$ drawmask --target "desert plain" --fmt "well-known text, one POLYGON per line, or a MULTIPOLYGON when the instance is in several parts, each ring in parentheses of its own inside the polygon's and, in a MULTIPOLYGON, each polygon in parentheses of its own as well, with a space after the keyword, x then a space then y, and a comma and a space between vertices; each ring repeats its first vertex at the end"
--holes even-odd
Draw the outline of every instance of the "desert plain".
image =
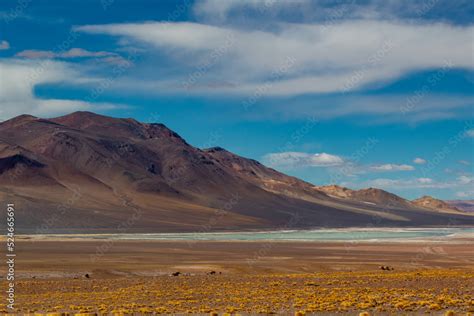
MULTIPOLYGON (((474 311, 474 255, 471 238, 458 238, 444 242, 427 240, 403 242, 367 242, 214 241, 93 240, 89 239, 19 238, 16 243, 17 252, 16 281, 16 305, 18 314, 79 315, 132 315, 159 314, 182 315, 254 315, 258 314, 303 315, 469 315, 474 311)), ((7 311, 2 301, 2 313, 7 311)))

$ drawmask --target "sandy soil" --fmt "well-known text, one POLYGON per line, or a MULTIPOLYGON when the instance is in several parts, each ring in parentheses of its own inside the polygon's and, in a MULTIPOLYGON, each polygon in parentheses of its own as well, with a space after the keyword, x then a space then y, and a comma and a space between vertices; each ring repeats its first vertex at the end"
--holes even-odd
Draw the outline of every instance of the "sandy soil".
POLYGON ((466 240, 453 241, 449 243, 421 242, 400 243, 340 242, 251 242, 197 241, 107 241, 87 240, 64 241, 23 241, 16 242, 17 262, 17 276, 21 278, 35 277, 37 278, 66 275, 83 276, 86 272, 95 277, 134 275, 160 275, 178 271, 183 273, 204 272, 213 270, 231 273, 239 272, 252 273, 270 272, 275 273, 290 273, 362 270, 371 271, 376 270, 382 265, 389 265, 398 270, 411 270, 421 268, 466 268, 474 266, 474 249, 466 240))
MULTIPOLYGON (((33 311, 47 312, 58 311, 93 312, 184 313, 207 314, 211 312, 268 313, 272 312, 287 315, 300 311, 307 314, 337 312, 353 315, 360 310, 379 313, 402 311, 410 313, 429 312, 437 315, 448 310, 467 312, 474 310, 474 252, 471 245, 464 240, 447 243, 412 243, 261 242, 228 242, 100 241, 41 241, 17 240, 17 306, 22 312, 33 311), (389 266, 391 270, 382 270, 380 266, 389 266), (175 272, 180 272, 180 276, 170 276, 175 272)), ((5 273, 2 265, 2 287, 5 273)))

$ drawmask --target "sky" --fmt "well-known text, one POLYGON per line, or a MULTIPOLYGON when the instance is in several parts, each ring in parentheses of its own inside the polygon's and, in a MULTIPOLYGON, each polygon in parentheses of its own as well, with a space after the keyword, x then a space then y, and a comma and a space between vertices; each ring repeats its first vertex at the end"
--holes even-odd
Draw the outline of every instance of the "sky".
POLYGON ((0 121, 25 113, 47 118, 82 110, 118 117, 132 117, 145 122, 160 122, 177 132, 191 144, 201 148, 220 146, 242 156, 255 159, 278 170, 318 185, 337 184, 356 189, 367 187, 381 188, 411 199, 427 194, 444 199, 474 199, 474 2, 466 0, 434 0, 416 1, 398 0, 333 1, 287 0, 175 0, 154 1, 146 0, 16 0, 0 4, 0 121))

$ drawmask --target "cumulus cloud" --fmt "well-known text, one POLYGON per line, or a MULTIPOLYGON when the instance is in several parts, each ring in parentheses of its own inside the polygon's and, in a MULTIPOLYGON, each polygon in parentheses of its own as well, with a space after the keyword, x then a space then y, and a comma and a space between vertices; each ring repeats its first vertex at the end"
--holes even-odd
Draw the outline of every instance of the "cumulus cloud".
MULTIPOLYGON (((282 24, 272 30, 242 30, 237 28, 196 23, 167 23, 155 22, 80 26, 75 30, 83 32, 116 36, 147 45, 151 48, 167 54, 170 60, 182 65, 189 65, 190 60, 200 60, 220 47, 231 37, 235 42, 226 53, 219 56, 220 63, 207 70, 203 80, 211 80, 215 82, 232 81, 230 85, 202 86, 201 92, 240 93, 252 93, 265 82, 271 79, 271 84, 261 93, 265 95, 287 96, 311 93, 323 93, 353 91, 375 83, 380 84, 397 78, 412 71, 447 67, 473 69, 470 51, 471 34, 474 30, 474 26, 455 26, 441 23, 425 24, 404 23, 393 21, 369 20, 342 20, 329 26, 322 24, 282 24), (295 61, 275 78, 274 74, 289 58, 295 61), (454 52, 450 47, 458 47, 454 52)), ((159 87, 159 81, 154 83, 154 88, 159 87)))
POLYGON ((272 153, 268 154, 263 157, 264 162, 270 166, 275 167, 282 167, 286 168, 291 167, 327 167, 343 165, 344 161, 340 156, 324 153, 315 153, 313 154, 301 152, 282 152, 280 153, 272 153))
POLYGON ((80 85, 96 82, 96 79, 87 77, 71 65, 67 63, 50 60, 30 60, 8 59, 6 60, 0 60, 0 72, 9 80, 3 80, 0 86, 0 102, 2 105, 0 109, 0 120, 5 120, 16 115, 28 113, 33 115, 46 116, 67 113, 76 110, 92 110, 109 109, 115 107, 122 107, 123 105, 104 103, 92 103, 79 100, 55 99, 40 99, 33 93, 36 87, 43 84, 66 83, 80 85))
POLYGON ((358 164, 337 155, 325 153, 287 152, 281 152, 277 153, 270 153, 263 156, 263 163, 273 167, 290 168, 321 167, 330 167, 343 170, 345 174, 350 175, 361 174, 373 172, 385 172, 408 171, 415 170, 414 166, 402 164, 388 164, 366 165, 358 164))
POLYGON ((416 157, 413 161, 413 163, 418 164, 425 164, 426 162, 426 160, 422 158, 417 157, 417 159, 416 157))
POLYGON ((0 50, 8 50, 10 47, 10 45, 8 41, 4 40, 0 41, 0 50))
POLYGON ((473 138, 474 138, 474 129, 469 129, 471 130, 466 131, 466 136, 473 138))
POLYGON ((392 171, 411 171, 416 169, 413 166, 404 164, 399 165, 397 164, 382 164, 380 165, 374 165, 369 167, 370 170, 379 172, 392 171))

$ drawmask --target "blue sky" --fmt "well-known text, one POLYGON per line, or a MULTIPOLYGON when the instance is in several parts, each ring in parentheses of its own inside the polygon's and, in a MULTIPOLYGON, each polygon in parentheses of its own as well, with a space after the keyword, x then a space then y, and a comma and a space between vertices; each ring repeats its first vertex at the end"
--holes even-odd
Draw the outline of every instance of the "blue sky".
POLYGON ((342 1, 206 0, 146 1, 142 0, 38 1, 21 0, 2 3, 0 10, 0 120, 25 113, 49 118, 78 110, 88 110, 119 117, 132 117, 145 122, 163 122, 197 147, 221 146, 243 156, 253 158, 282 171, 319 185, 335 183, 355 188, 379 187, 411 199, 426 194, 445 199, 474 199, 474 62, 473 58, 474 6, 471 1, 342 1))

